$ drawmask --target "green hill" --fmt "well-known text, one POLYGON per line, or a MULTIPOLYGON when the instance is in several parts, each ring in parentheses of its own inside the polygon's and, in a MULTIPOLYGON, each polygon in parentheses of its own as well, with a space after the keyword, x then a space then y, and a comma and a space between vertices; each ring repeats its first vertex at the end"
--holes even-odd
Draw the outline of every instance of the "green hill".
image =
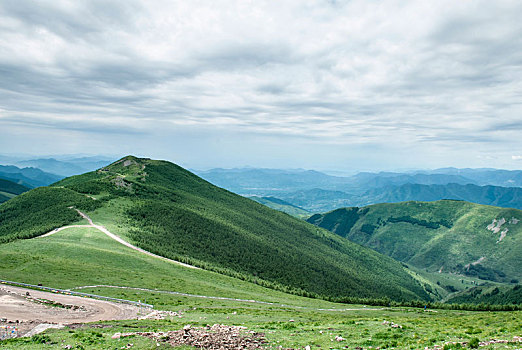
POLYGON ((522 304, 522 285, 518 284, 513 286, 505 285, 500 286, 487 284, 482 286, 478 286, 456 294, 447 301, 449 303, 477 303, 506 305, 507 304, 522 304))
POLYGON ((522 216, 521 210, 494 207, 453 200, 444 200, 433 202, 419 202, 415 201, 399 203, 373 205, 361 208, 356 207, 339 209, 323 214, 317 214, 308 219, 309 222, 332 231, 355 242, 372 248, 395 259, 432 272, 436 271, 463 274, 493 281, 509 282, 513 279, 521 280, 522 272, 522 216))
POLYGON ((64 179, 51 187, 30 191, 0 206, 0 239, 4 242, 33 237, 65 224, 77 221, 79 216, 70 206, 86 211, 97 222, 145 249, 157 254, 272 287, 303 294, 333 297, 388 297, 398 300, 430 298, 421 285, 396 261, 300 220, 214 186, 182 168, 169 162, 127 157, 97 171, 64 179))
MULTIPOLYGON (((132 286, 210 296, 260 300, 271 302, 282 302, 303 305, 308 299, 275 291, 250 283, 201 269, 194 269, 143 254, 122 245, 94 228, 71 228, 46 237, 27 240, 19 240, 0 245, 0 276, 4 279, 33 284, 41 284, 58 288, 70 288, 99 284, 121 286, 132 286)), ((153 302, 158 308, 172 307, 172 301, 164 299, 153 302)), ((104 293, 115 297, 119 291, 110 290, 104 293)), ((322 300, 317 303, 327 303, 322 300)))

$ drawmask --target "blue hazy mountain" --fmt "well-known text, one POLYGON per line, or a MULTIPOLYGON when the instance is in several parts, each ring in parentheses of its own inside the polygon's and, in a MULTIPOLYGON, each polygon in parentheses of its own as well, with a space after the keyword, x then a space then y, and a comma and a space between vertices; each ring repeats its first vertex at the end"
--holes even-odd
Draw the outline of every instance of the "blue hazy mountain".
POLYGON ((316 171, 299 169, 294 170, 245 168, 239 169, 214 169, 197 173, 210 182, 236 193, 247 196, 275 197, 312 212, 323 212, 346 206, 361 206, 384 202, 397 202, 411 200, 433 201, 443 199, 455 199, 490 205, 505 207, 522 208, 521 190, 522 182, 522 171, 517 170, 479 169, 462 169, 450 168, 403 173, 391 172, 370 173, 366 172, 347 177, 335 176, 316 171))

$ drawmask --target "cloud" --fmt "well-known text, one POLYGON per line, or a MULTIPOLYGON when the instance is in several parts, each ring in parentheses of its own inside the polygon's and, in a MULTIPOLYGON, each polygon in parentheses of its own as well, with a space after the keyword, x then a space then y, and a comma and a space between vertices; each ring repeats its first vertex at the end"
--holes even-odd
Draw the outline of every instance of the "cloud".
POLYGON ((491 148, 504 153, 520 145, 514 136, 520 129, 522 78, 522 24, 519 19, 522 3, 515 1, 434 2, 428 1, 403 2, 396 0, 378 1, 285 1, 276 3, 265 1, 113 1, 109 3, 94 0, 79 2, 60 0, 50 2, 5 0, 0 3, 0 98, 2 126, 37 127, 93 132, 100 129, 118 134, 154 133, 159 126, 174 131, 182 127, 226 129, 230 132, 305 139, 337 145, 392 145, 396 148, 425 147, 431 152, 438 147, 466 152, 472 144, 478 150, 491 148))
POLYGON ((512 155, 512 160, 522 160, 522 155, 512 155))

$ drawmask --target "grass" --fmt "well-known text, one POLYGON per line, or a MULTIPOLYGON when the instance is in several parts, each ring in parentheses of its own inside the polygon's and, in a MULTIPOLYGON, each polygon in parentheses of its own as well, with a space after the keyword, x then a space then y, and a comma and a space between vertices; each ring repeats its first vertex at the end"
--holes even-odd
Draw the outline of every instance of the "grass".
MULTIPOLYGON (((249 329, 265 334, 269 347, 302 348, 308 345, 313 349, 338 349, 342 348, 421 349, 450 342, 467 342, 474 338, 481 340, 500 339, 510 340, 522 331, 518 320, 521 314, 505 313, 484 313, 447 311, 435 313, 408 309, 390 309, 379 311, 366 310, 339 312, 319 312, 307 310, 252 308, 241 306, 198 305, 189 309, 181 305, 177 308, 183 311, 182 317, 158 321, 114 321, 101 323, 108 328, 93 328, 89 325, 75 330, 50 330, 45 332, 49 345, 35 344, 33 339, 15 341, 10 343, 15 349, 62 349, 64 345, 81 346, 86 349, 114 349, 133 343, 133 349, 148 349, 159 348, 156 343, 140 337, 133 337, 115 341, 110 337, 117 332, 167 331, 180 329, 185 325, 202 326, 220 323, 245 326, 249 329), (403 328, 394 328, 382 323, 386 321, 400 325, 403 328), (339 342, 334 339, 340 335, 345 341, 339 342)), ((520 348, 518 344, 498 344, 488 349, 520 348)), ((9 348, 8 342, 4 348, 9 348)))
POLYGON ((161 321, 135 320, 102 322, 105 328, 98 328, 88 324, 78 329, 49 330, 39 337, 0 342, 0 349, 62 349, 66 344, 80 349, 115 349, 133 343, 133 349, 159 349, 155 342, 139 337, 116 340, 110 337, 117 332, 172 330, 180 329, 187 324, 198 326, 218 323, 243 326, 265 334, 271 347, 304 348, 307 344, 314 348, 369 347, 417 349, 450 341, 467 341, 476 337, 481 340, 496 339, 511 339, 522 332, 520 321, 521 312, 471 312, 440 310, 426 312, 420 309, 404 308, 377 308, 339 304, 287 294, 212 272, 187 268, 139 253, 119 244, 93 228, 70 228, 48 237, 17 241, 0 245, 0 274, 2 278, 35 284, 40 283, 53 287, 68 288, 96 284, 104 284, 176 291, 195 294, 257 300, 275 303, 270 304, 210 299, 175 295, 152 291, 98 287, 81 290, 87 292, 132 300, 141 300, 155 305, 157 309, 179 311, 183 316, 161 321), (403 329, 381 324, 385 320, 401 325, 403 329), (346 340, 339 343, 333 339, 339 335, 346 340))
POLYGON ((308 304, 327 307, 330 303, 315 299, 301 298, 205 270, 188 268, 140 253, 120 244, 94 228, 70 228, 48 237, 17 241, 0 245, 0 275, 2 279, 33 284, 40 283, 47 286, 65 289, 88 285, 145 286, 149 288, 203 295, 250 299, 304 306, 308 304))

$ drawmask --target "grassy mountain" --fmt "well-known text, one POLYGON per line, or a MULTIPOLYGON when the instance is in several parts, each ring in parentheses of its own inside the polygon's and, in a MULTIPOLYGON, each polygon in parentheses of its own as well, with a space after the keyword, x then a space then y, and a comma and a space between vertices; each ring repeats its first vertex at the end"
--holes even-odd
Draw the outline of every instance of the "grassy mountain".
POLYGON ((64 179, 51 187, 28 192, 0 206, 1 227, 7 227, 0 234, 0 240, 9 241, 19 238, 32 237, 79 218, 71 206, 87 211, 97 221, 145 249, 160 255, 187 262, 273 287, 333 297, 352 296, 379 297, 388 296, 393 299, 429 298, 422 286, 396 261, 297 219, 217 187, 174 164, 168 162, 127 157, 97 171, 64 179))
POLYGON ((499 305, 502 304, 522 304, 522 285, 518 284, 512 285, 499 285, 485 284, 461 292, 454 295, 446 302, 451 303, 472 303, 495 304, 499 305))
MULTIPOLYGON (((193 269, 137 252, 120 244, 94 228, 71 228, 48 237, 26 240, 19 240, 0 245, 0 275, 3 279, 35 284, 40 283, 58 288, 72 288, 80 286, 101 284, 121 286, 133 286, 195 294, 282 302, 301 305, 306 305, 307 299, 272 290, 250 283, 201 269, 193 269)), ((153 301, 160 308, 164 308, 163 301, 153 301)), ((85 224, 85 220, 77 223, 85 224)), ((322 300, 317 303, 327 303, 322 300)))
POLYGON ((312 214, 310 212, 302 208, 275 197, 264 197, 252 196, 247 198, 249 198, 253 200, 270 208, 284 212, 295 217, 306 218, 312 214))
POLYGON ((522 211, 518 210, 479 205, 461 201, 444 200, 433 202, 418 202, 414 201, 401 203, 373 205, 361 208, 354 207, 335 210, 325 214, 318 214, 308 218, 309 222, 332 231, 353 241, 374 249, 395 259, 429 271, 459 273, 491 280, 508 282, 512 279, 522 279, 522 229, 522 211))
POLYGON ((42 186, 46 186, 62 179, 64 177, 50 173, 47 173, 39 169, 30 167, 22 168, 10 165, 6 166, 0 164, 0 178, 1 178, 32 188, 42 186))
POLYGON ((20 194, 29 190, 31 189, 27 187, 16 183, 15 183, 11 181, 0 178, 0 203, 4 202, 20 194))

